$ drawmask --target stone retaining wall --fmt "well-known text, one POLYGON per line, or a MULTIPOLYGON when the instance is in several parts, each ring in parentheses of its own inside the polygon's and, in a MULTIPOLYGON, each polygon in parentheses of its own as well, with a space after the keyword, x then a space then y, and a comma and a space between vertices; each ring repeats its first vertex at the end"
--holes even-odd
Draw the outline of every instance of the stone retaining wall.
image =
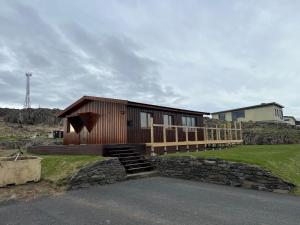
POLYGON ((126 176, 125 168, 123 167, 117 158, 111 158, 106 160, 98 161, 91 165, 84 167, 81 169, 69 179, 68 183, 69 189, 75 189, 87 187, 98 184, 102 185, 105 184, 109 184, 124 180, 125 180, 126 176))
POLYGON ((207 159, 202 158, 180 157, 155 157, 151 160, 156 167, 160 175, 169 177, 180 178, 205 182, 248 188, 265 191, 285 193, 289 192, 295 185, 286 182, 267 171, 257 166, 249 165, 248 164, 231 162, 213 158, 207 159))

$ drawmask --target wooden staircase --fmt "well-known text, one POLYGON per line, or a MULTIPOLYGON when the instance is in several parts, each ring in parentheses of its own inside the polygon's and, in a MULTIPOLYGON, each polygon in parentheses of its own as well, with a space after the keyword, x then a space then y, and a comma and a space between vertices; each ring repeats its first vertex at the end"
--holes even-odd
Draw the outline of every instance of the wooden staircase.
POLYGON ((153 167, 149 161, 143 155, 138 152, 134 146, 128 145, 109 145, 104 148, 104 152, 105 152, 104 156, 113 157, 118 157, 119 160, 124 167, 125 167, 127 174, 131 174, 144 172, 153 170, 153 167))

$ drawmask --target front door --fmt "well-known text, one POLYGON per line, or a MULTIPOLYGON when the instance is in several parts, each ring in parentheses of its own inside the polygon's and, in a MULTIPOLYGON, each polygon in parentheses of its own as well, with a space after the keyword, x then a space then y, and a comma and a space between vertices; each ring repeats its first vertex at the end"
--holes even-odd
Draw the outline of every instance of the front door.
POLYGON ((87 129, 84 125, 80 132, 80 144, 87 144, 88 129, 87 131, 87 129))

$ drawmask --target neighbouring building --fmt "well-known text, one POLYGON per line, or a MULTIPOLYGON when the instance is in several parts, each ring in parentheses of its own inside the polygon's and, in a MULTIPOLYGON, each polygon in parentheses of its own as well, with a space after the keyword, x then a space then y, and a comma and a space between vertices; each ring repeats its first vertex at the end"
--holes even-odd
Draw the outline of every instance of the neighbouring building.
POLYGON ((273 103, 264 103, 257 105, 240 108, 227 110, 223 111, 217 112, 212 113, 212 118, 221 120, 222 121, 240 121, 244 122, 249 121, 254 121, 275 122, 284 122, 283 111, 284 106, 281 105, 275 102, 271 102, 273 103))
MULTIPOLYGON (((96 144, 121 144, 146 143, 150 141, 150 121, 153 117, 153 123, 157 124, 174 125, 197 127, 203 127, 203 115, 209 115, 209 113, 161 106, 147 104, 124 100, 88 96, 84 96, 60 113, 59 117, 64 118, 64 145, 96 144)), ((158 131, 155 134, 155 140, 162 140, 163 134, 158 131)), ((185 141, 185 132, 179 131, 179 140, 185 141)), ((203 132, 199 132, 197 139, 203 141, 203 132)), ((174 135, 168 134, 168 141, 173 141, 174 135)), ((194 132, 190 131, 190 141, 194 136, 194 132)))
POLYGON ((289 124, 295 126, 297 121, 295 117, 291 116, 284 116, 284 121, 289 124))

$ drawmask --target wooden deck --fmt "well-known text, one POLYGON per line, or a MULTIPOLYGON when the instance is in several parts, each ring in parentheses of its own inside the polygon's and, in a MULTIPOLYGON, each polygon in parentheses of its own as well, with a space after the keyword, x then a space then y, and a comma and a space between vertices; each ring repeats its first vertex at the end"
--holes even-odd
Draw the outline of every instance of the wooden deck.
POLYGON ((203 147, 212 146, 228 146, 241 144, 243 143, 242 126, 240 122, 238 126, 236 122, 235 122, 233 127, 230 122, 230 124, 226 124, 222 127, 200 127, 184 126, 170 125, 158 124, 154 124, 152 119, 150 128, 151 132, 151 141, 148 143, 146 143, 146 146, 151 148, 151 155, 156 155, 155 148, 158 147, 164 147, 164 153, 167 154, 167 147, 174 146, 176 147, 176 151, 179 151, 179 146, 186 146, 186 149, 189 150, 191 146, 195 146, 197 152, 200 146, 205 146, 203 147), (163 141, 157 142, 155 140, 155 136, 154 132, 158 128, 163 130, 163 141), (170 131, 175 135, 175 141, 168 141, 168 133, 172 133, 170 131), (185 140, 179 140, 178 134, 180 131, 185 133, 185 140), (199 133, 202 138, 199 141, 199 133), (191 134, 194 134, 192 138, 191 139, 191 134))

